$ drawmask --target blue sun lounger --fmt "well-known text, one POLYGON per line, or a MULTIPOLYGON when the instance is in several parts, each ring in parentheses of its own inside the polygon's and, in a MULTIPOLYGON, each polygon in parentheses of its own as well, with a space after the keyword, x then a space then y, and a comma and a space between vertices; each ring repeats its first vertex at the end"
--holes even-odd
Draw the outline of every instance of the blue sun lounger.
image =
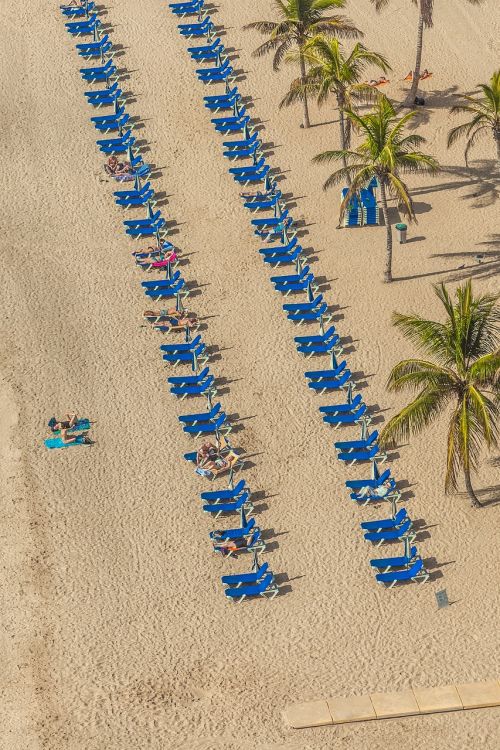
POLYGON ((265 164, 265 159, 262 155, 258 160, 252 164, 246 166, 234 167, 229 167, 229 173, 236 176, 242 176, 248 173, 252 173, 256 171, 260 171, 265 164))
POLYGON ((416 546, 412 546, 409 551, 409 554, 396 557, 374 559, 370 560, 370 565, 383 573, 388 572, 394 568, 399 568, 408 566, 417 559, 418 555, 416 546))
POLYGON ((349 441, 341 441, 334 444, 337 451, 344 452, 367 449, 368 448, 375 444, 378 438, 378 431, 376 430, 369 435, 364 439, 355 440, 349 441))
POLYGON ((304 345, 325 344, 335 335, 336 331, 335 326, 331 325, 327 330, 322 333, 318 334, 301 336, 295 336, 293 341, 297 344, 304 345))
POLYGON ((151 187, 148 191, 141 194, 140 192, 135 196, 131 196, 123 198, 119 198, 115 199, 116 204, 127 209, 133 207, 139 207, 148 204, 152 206, 156 206, 156 201, 154 200, 155 194, 151 187))
POLYGON ((123 129, 129 120, 131 116, 128 114, 122 114, 118 116, 113 115, 111 116, 106 116, 102 118, 102 121, 98 122, 94 122, 94 127, 101 132, 106 133, 113 131, 118 131, 123 132, 123 129))
POLYGON ((272 193, 268 193, 245 199, 244 206, 253 212, 261 210, 267 210, 275 207, 281 199, 283 194, 278 190, 272 193))
MULTIPOLYGON (((170 279, 168 278, 159 278, 154 280, 150 280, 141 282, 141 286, 145 289, 150 289, 165 288, 175 286, 178 282, 183 280, 180 275, 180 271, 176 270, 170 279)), ((161 349, 166 351, 170 350, 166 347, 176 346, 173 344, 162 344, 161 349)), ((195 338, 200 339, 199 335, 195 338)), ((177 345, 181 347, 181 344, 177 345)))
POLYGON ((116 75, 117 69, 110 58, 104 65, 80 69, 82 79, 88 82, 99 82, 106 81, 116 75))
POLYGON ((319 380, 312 380, 308 383, 308 387, 316 392, 322 394, 327 391, 343 389, 349 382, 351 374, 350 370, 346 368, 346 363, 344 360, 339 367, 341 374, 324 378, 319 380))
POLYGON ((391 478, 388 486, 381 485, 380 487, 373 488, 363 487, 360 492, 354 492, 350 494, 350 499, 354 501, 359 505, 367 505, 371 503, 379 503, 388 500, 397 502, 401 498, 401 493, 397 488, 395 480, 391 478))
POLYGON ((84 92, 89 104, 98 109, 104 106, 109 106, 116 105, 118 103, 123 92, 118 87, 116 83, 108 89, 94 92, 84 92), (89 96, 93 93, 97 96, 89 96))
MULTIPOLYGON (((174 286, 161 286, 150 289, 145 289, 145 295, 155 300, 172 298, 181 293, 185 286, 185 282, 181 279, 174 286)), ((183 291, 184 296, 188 296, 188 290, 183 291)))
POLYGON ((338 459, 347 463, 351 466, 358 462, 362 462, 371 461, 375 459, 381 463, 382 463, 387 459, 387 455, 384 453, 379 453, 379 445, 375 445, 370 448, 357 450, 347 453, 339 453, 337 456, 338 459))
MULTIPOLYGON (((188 47, 187 50, 193 60, 197 61, 199 60, 212 59, 212 55, 217 55, 219 51, 224 52, 224 47, 219 36, 210 43, 203 45, 191 47, 188 47)), ((224 96, 227 94, 222 94, 218 96, 224 96)), ((205 100, 208 97, 204 97, 205 100)))
POLYGON ((212 421, 218 416, 221 410, 221 404, 217 403, 208 411, 192 414, 178 416, 179 421, 184 424, 194 424, 212 421))
POLYGON ((260 529, 258 529, 248 538, 244 538, 237 541, 237 549, 233 550, 226 548, 223 542, 213 542, 213 546, 214 552, 222 554, 227 557, 232 557, 241 552, 252 552, 257 551, 261 552, 265 550, 266 546, 265 542, 261 537, 260 529))
POLYGON ((233 541, 250 536, 259 529, 255 528, 255 519, 251 518, 248 521, 245 527, 241 528, 222 530, 218 530, 210 532, 209 535, 212 540, 216 542, 233 541))
POLYGON ((233 149, 223 152, 223 156, 231 161, 235 161, 243 159, 257 158, 263 154, 260 150, 261 145, 261 141, 256 140, 254 144, 247 148, 239 149, 233 149))
POLYGON ((268 563, 266 562, 259 566, 258 570, 253 572, 236 574, 222 576, 221 580, 223 584, 232 587, 237 587, 246 584, 253 584, 258 582, 264 577, 268 570, 268 563))
POLYGON ((376 545, 379 546, 385 542, 396 541, 406 538, 412 542, 415 538, 415 533, 410 531, 412 524, 411 520, 408 517, 405 522, 399 527, 378 532, 366 532, 364 535, 364 539, 371 542, 376 545))
POLYGON ((336 415, 350 412, 356 410, 358 406, 362 404, 362 399, 361 394, 357 394, 353 400, 349 403, 333 404, 335 405, 323 406, 319 407, 320 413, 327 415, 336 415))
POLYGON ((275 276, 270 276, 270 281, 274 284, 280 284, 284 285, 288 283, 296 283, 303 279, 310 271, 310 267, 307 265, 301 269, 300 272, 292 274, 283 274, 275 276))
POLYGON ((96 41, 85 43, 79 43, 75 45, 79 56, 86 58, 93 58, 100 57, 112 49, 112 45, 107 34, 100 39, 96 41))
POLYGON ((394 517, 373 521, 362 522, 360 525, 361 529, 365 531, 381 532, 381 531, 394 529, 400 527, 408 518, 407 512, 405 508, 401 508, 394 517))
POLYGON ((189 396, 194 396, 205 395, 209 392, 215 395, 214 380, 213 375, 209 375, 206 379, 195 385, 186 385, 172 386, 169 391, 174 395, 180 397, 180 401, 189 396))
POLYGON ((429 574, 425 569, 422 559, 419 556, 410 567, 402 570, 394 570, 376 575, 377 582, 387 586, 388 588, 392 588, 397 582, 416 581, 426 582, 429 578, 429 574))
POLYGON ((366 404, 362 403, 357 410, 341 413, 333 414, 329 414, 323 417, 323 422, 338 427, 342 425, 354 424, 360 420, 365 414, 367 409, 366 404))
POLYGON ((258 249, 260 254, 266 256, 279 254, 279 255, 292 252, 298 243, 298 240, 296 236, 293 236, 286 245, 274 245, 258 249))
POLYGON ((192 375, 172 376, 168 377, 167 382, 172 385, 194 385, 198 384, 204 380, 209 374, 209 368, 205 367, 200 373, 192 375))
POLYGON ((214 30, 214 26, 208 15, 201 21, 196 23, 184 24, 179 24, 177 27, 181 35, 187 38, 196 37, 208 36, 209 33, 214 30))
POLYGON ((68 6, 61 5, 60 8, 63 15, 67 17, 77 18, 80 17, 88 18, 90 13, 94 10, 95 6, 95 2, 88 2, 81 6, 68 6))
POLYGON ((148 212, 148 216, 141 218, 125 220, 123 222, 124 226, 129 227, 133 227, 150 226, 156 223, 160 220, 161 216, 161 212, 159 209, 153 213, 150 209, 148 212))
POLYGON ((335 350, 338 354, 341 349, 340 344, 340 339, 337 333, 324 343, 298 344, 297 349, 298 353, 302 354, 307 358, 320 355, 329 354, 335 350))
MULTIPOLYGON (((223 141, 222 145, 229 150, 239 150, 247 148, 253 145, 258 139, 258 131, 252 129, 252 133, 242 139, 229 141, 223 141)), ((264 200, 267 194, 266 195, 262 194, 262 199, 264 200)), ((247 126, 246 131, 249 132, 249 128, 247 126)))
POLYGON ((248 493, 244 493, 237 498, 234 502, 207 504, 203 505, 202 510, 207 513, 211 514, 214 518, 218 518, 221 514, 228 514, 240 512, 243 507, 247 515, 250 515, 253 511, 254 507, 249 498, 248 493))
POLYGON ((138 226, 130 227, 126 230, 126 234, 130 236, 138 238, 143 237, 157 235, 164 226, 165 226, 166 222, 163 217, 154 224, 142 226, 138 226))
MULTIPOLYGON (((240 110, 234 114, 227 114, 227 115, 215 118, 211 118, 211 122, 216 130, 220 132, 223 132, 230 129, 234 124, 238 124, 242 119, 247 117, 245 105, 240 110)), ((232 172, 231 168, 229 171, 232 172)))
POLYGON ((283 304, 283 310, 287 312, 295 313, 304 312, 308 312, 316 308, 323 303, 323 297, 321 294, 311 301, 307 301, 296 303, 287 303, 283 304))
POLYGON ((151 184, 152 183, 148 182, 138 189, 134 188, 127 190, 122 190, 114 191, 113 194, 116 199, 121 200, 131 199, 139 197, 143 195, 151 190, 151 184))
POLYGON ((182 428, 184 433, 192 435, 196 438, 200 437, 202 435, 206 435, 221 432, 227 433, 231 431, 231 425, 226 421, 227 417, 225 413, 221 412, 215 421, 200 422, 193 424, 186 425, 182 428))
POLYGON ((66 30, 72 35, 78 36, 81 35, 88 35, 93 34, 96 29, 100 27, 101 23, 95 13, 85 20, 79 20, 65 23, 66 30))
MULTIPOLYGON (((275 254, 267 256, 263 256, 263 261, 268 264, 272 266, 277 266, 283 264, 295 264, 302 251, 302 247, 298 244, 291 253, 286 253, 281 255, 275 254)), ((325 309, 326 311, 326 304, 325 309)))
POLYGON ((209 502, 226 501, 231 501, 237 498, 242 492, 247 491, 246 482, 243 478, 232 488, 212 491, 205 491, 200 494, 201 499, 209 502))
POLYGON ((204 106, 212 112, 216 112, 226 110, 233 110, 236 104, 241 101, 241 96, 236 86, 234 86, 230 93, 226 94, 207 96, 204 97, 204 106))
POLYGON ((281 228, 288 227, 293 221, 289 215, 288 208, 278 215, 270 217, 266 217, 251 219, 251 223, 255 228, 254 232, 257 236, 261 236, 270 228, 281 228))
POLYGON ((199 362, 208 360, 208 356, 204 354, 206 348, 205 344, 200 344, 193 352, 189 351, 182 351, 169 354, 169 353, 161 355, 164 362, 177 366, 178 363, 185 362, 191 364, 193 360, 193 355, 196 355, 199 362))
POLYGON ((124 106, 117 106, 112 114, 95 116, 90 117, 91 122, 97 127, 102 127, 106 126, 111 123, 112 124, 117 120, 126 114, 124 106))
POLYGON ((77 435, 75 441, 68 443, 63 442, 62 437, 58 437, 48 438, 44 440, 45 446, 49 449, 67 448, 79 445, 85 444, 85 435, 77 435))
POLYGON ((234 132, 232 133, 237 133, 243 131, 250 121, 250 117, 246 115, 242 117, 237 117, 233 120, 225 124, 217 125, 215 126, 215 130, 220 133, 224 134, 234 132))
POLYGON ((201 336, 199 333, 192 341, 179 343, 163 344, 160 347, 160 351, 168 353, 173 353, 179 351, 193 351, 202 341, 201 336))
POLYGON ((213 67, 199 68, 195 71, 200 81, 208 81, 214 77, 219 77, 230 65, 229 60, 227 57, 222 61, 219 54, 219 63, 213 67))
POLYGON ((274 579, 272 574, 267 574, 259 583, 252 585, 248 585, 235 588, 227 588, 224 592, 226 596, 239 603, 248 597, 262 596, 263 597, 274 598, 279 592, 278 586, 273 581, 274 579))
POLYGON ((384 484, 390 478, 391 470, 387 469, 376 479, 347 480, 345 483, 347 488, 361 490, 365 488, 375 489, 380 486, 384 484))
POLYGON ((298 282, 281 285, 275 284, 275 290, 287 297, 291 294, 299 293, 303 293, 307 291, 310 286, 316 293, 318 290, 316 284, 314 275, 310 273, 302 280, 298 282))
POLYGON ((204 0, 193 0, 192 2, 178 3, 170 3, 169 7, 174 14, 179 16, 192 15, 199 14, 203 8, 204 4, 204 0))
POLYGON ((99 139, 96 143, 101 152, 107 154, 115 154, 126 153, 131 148, 132 148, 135 142, 135 138, 131 137, 131 131, 129 128, 121 137, 110 139, 99 139))

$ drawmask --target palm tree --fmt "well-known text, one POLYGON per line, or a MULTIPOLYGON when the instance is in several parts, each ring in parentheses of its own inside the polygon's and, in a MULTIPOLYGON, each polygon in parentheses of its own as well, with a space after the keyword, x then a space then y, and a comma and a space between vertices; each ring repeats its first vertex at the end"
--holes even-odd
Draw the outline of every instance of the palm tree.
POLYGON ((333 173, 322 186, 327 189, 338 183, 349 180, 350 188, 341 205, 340 216, 342 218, 353 195, 368 184, 373 177, 377 178, 380 188, 381 207, 386 227, 386 262, 383 281, 392 282, 392 228, 389 220, 387 200, 389 196, 397 198, 411 222, 416 220, 412 201, 408 187, 401 178, 402 174, 427 172, 434 173, 439 170, 439 164, 434 158, 415 149, 425 142, 424 138, 416 134, 404 135, 405 125, 418 114, 413 110, 399 119, 393 106, 385 96, 381 96, 376 103, 374 110, 365 116, 356 115, 352 110, 346 110, 346 115, 365 137, 364 141, 354 150, 347 149, 324 152, 314 157, 313 161, 319 163, 342 160, 348 165, 333 173))
POLYGON ((463 99, 468 103, 455 106, 451 109, 451 113, 470 113, 473 119, 450 130, 448 137, 448 147, 452 146, 459 138, 465 137, 467 141, 465 151, 465 162, 468 167, 468 155, 470 150, 481 136, 492 132, 496 146, 497 158, 500 164, 500 69, 493 74, 489 85, 480 83, 478 87, 482 90, 483 96, 479 98, 463 94, 463 99))
MULTIPOLYGON (((431 28, 433 25, 433 10, 434 0, 412 0, 413 4, 418 7, 419 14, 417 36, 416 55, 411 88, 407 98, 407 104, 412 105, 418 90, 421 70, 421 63, 423 47, 423 36, 424 28, 431 28)), ((377 11, 389 4, 390 0, 372 0, 377 11)), ((473 5, 479 5, 483 0, 466 0, 473 5)))
POLYGON ((483 444, 490 448, 497 445, 500 410, 500 353, 499 344, 500 318, 499 295, 485 295, 474 297, 470 280, 456 291, 456 302, 452 299, 443 284, 434 288, 445 309, 447 318, 444 322, 428 320, 419 316, 394 313, 393 324, 402 331, 403 335, 434 360, 413 359, 403 360, 393 367, 388 382, 388 388, 395 393, 407 389, 418 391, 418 395, 394 417, 381 432, 380 444, 388 446, 419 432, 443 413, 447 407, 452 408, 448 430, 445 491, 456 490, 459 471, 463 472, 467 492, 474 507, 481 505, 471 484, 471 471, 476 471, 480 452, 483 444))
MULTIPOLYGON (((323 16, 325 10, 343 8, 346 0, 273 0, 278 14, 278 21, 259 21, 246 25, 244 29, 254 29, 270 37, 253 52, 254 56, 261 56, 269 52, 274 52, 273 67, 276 72, 286 54, 294 45, 299 51, 300 78, 304 81, 306 74, 305 61, 301 51, 308 39, 318 34, 334 35, 347 38, 354 38, 362 35, 360 31, 353 25, 351 21, 343 16, 323 16)), ((304 108, 304 127, 308 128, 310 124, 308 108, 307 95, 303 98, 304 108)))
MULTIPOLYGON (((385 73, 389 71, 390 67, 385 57, 378 53, 370 51, 360 43, 356 43, 350 53, 346 56, 338 39, 328 39, 321 34, 307 41, 301 52, 290 52, 286 59, 295 62, 301 53, 309 68, 304 81, 299 78, 292 82, 290 90, 281 102, 280 107, 287 106, 298 100, 304 100, 308 94, 315 94, 320 106, 326 102, 331 95, 335 98, 339 113, 340 137, 342 150, 349 148, 350 142, 350 120, 345 121, 345 110, 354 110, 357 103, 371 101, 377 98, 379 92, 370 85, 361 81, 368 65, 374 65, 385 73)), ((344 167, 348 166, 344 159, 344 167)))

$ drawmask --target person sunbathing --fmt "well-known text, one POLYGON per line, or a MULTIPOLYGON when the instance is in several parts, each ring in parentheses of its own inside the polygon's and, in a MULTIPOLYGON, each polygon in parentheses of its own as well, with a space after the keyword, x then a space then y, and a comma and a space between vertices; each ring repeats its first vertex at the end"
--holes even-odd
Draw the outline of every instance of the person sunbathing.
POLYGON ((248 545, 246 539, 241 539, 237 541, 230 541, 214 543, 213 547, 215 552, 220 552, 224 556, 228 556, 236 552, 246 549, 248 545))
POLYGON ((132 168, 129 162, 120 162, 116 156, 111 155, 108 160, 104 167, 106 174, 115 178, 122 177, 128 175, 132 172, 132 168))
POLYGON ((386 77, 382 76, 377 80, 373 79, 369 82, 370 87, 371 86, 376 87, 388 84, 390 81, 386 77))
POLYGON ((433 74, 426 69, 421 73, 420 78, 420 80, 424 80, 432 76, 432 75, 433 74))
POLYGON ((413 72, 411 69, 408 74, 407 74, 403 80, 408 81, 412 81, 413 79, 413 72))
POLYGON ((53 433, 60 431, 67 430, 71 428, 75 425, 78 420, 77 414, 67 414, 67 420, 57 420, 54 416, 49 420, 48 425, 53 433))

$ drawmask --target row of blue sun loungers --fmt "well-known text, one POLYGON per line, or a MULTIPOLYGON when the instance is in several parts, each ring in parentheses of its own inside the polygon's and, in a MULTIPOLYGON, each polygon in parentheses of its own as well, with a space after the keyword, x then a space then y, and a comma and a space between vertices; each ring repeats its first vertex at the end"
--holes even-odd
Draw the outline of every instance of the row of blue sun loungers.
MULTIPOLYGON (((176 250, 165 238, 166 220, 156 208, 157 199, 150 181, 140 184, 152 171, 137 152, 129 115, 125 110, 122 91, 115 79, 117 71, 112 59, 112 44, 107 35, 99 38, 100 21, 94 12, 94 3, 88 3, 87 8, 60 7, 64 16, 79 19, 66 23, 66 29, 74 36, 92 36, 94 41, 76 44, 78 54, 87 59, 100 58, 100 65, 79 69, 83 80, 92 84, 105 83, 106 88, 86 91, 84 96, 94 109, 113 108, 113 112, 91 116, 91 122, 97 131, 106 134, 115 132, 116 136, 97 139, 96 144, 103 154, 127 154, 132 169, 133 187, 114 191, 115 204, 125 209, 146 207, 146 217, 123 220, 126 235, 136 238, 157 236, 157 251, 134 253, 136 262, 142 269, 149 269, 160 251, 176 250)), ((210 406, 206 411, 180 415, 178 419, 185 434, 195 437, 214 435, 224 437, 227 449, 238 459, 231 464, 230 487, 224 490, 201 493, 203 512, 214 518, 236 514, 240 514, 241 526, 210 533, 214 551, 229 557, 247 551, 255 555, 266 548, 261 531, 250 516, 254 510, 250 491, 243 479, 233 488, 232 473, 243 465, 226 439, 232 428, 220 403, 212 404, 211 399, 215 392, 215 379, 206 363, 208 359, 207 347, 200 334, 191 339, 188 331, 184 342, 161 344, 160 349, 163 362, 168 365, 188 365, 194 369, 191 374, 168 377, 170 392, 181 400, 188 397, 205 396, 210 406)), ((279 591, 267 562, 260 566, 255 556, 253 571, 222 577, 226 597, 236 602, 256 596, 273 598, 279 591)), ((188 293, 186 280, 168 264, 167 276, 140 282, 145 295, 153 300, 175 298, 177 303, 188 293)), ((201 80, 225 80, 231 71, 228 63, 219 60, 216 71, 199 71, 201 80)), ((174 13, 185 15, 203 10, 203 0, 195 0, 190 3, 175 4, 174 13)), ((223 118, 215 125, 222 132, 237 132, 236 120, 250 121, 243 110, 233 121, 223 118)), ((237 170, 234 178, 246 182, 248 169, 237 170)), ((196 464, 196 452, 186 454, 184 458, 196 464)), ((261 171, 262 163, 257 160, 251 171, 261 171)), ((217 44, 212 59, 218 60, 217 44)), ((230 154, 236 159, 242 156, 235 151, 230 154)))
MULTIPOLYGON (((345 360, 337 361, 342 353, 341 339, 334 326, 325 327, 331 319, 331 313, 321 293, 309 264, 303 262, 303 250, 294 231, 294 224, 276 183, 271 176, 258 133, 254 128, 237 86, 233 81, 231 65, 220 37, 216 37, 213 23, 208 15, 203 16, 204 8, 194 3, 182 4, 182 15, 199 14, 195 22, 178 24, 181 36, 204 38, 204 43, 187 48, 194 64, 206 63, 206 67, 195 68, 198 79, 203 83, 224 82, 225 90, 221 93, 204 95, 204 107, 212 113, 211 122, 217 132, 235 135, 234 140, 223 140, 223 156, 231 162, 246 160, 246 165, 229 166, 228 172, 239 184, 260 186, 256 194, 243 194, 244 206, 257 217, 250 219, 256 237, 272 243, 258 249, 263 261, 272 266, 295 265, 295 272, 272 276, 271 281, 276 291, 283 295, 308 294, 305 301, 284 303, 283 308, 288 320, 298 325, 319 322, 319 334, 294 337, 298 353, 308 358, 327 355, 330 359, 330 368, 304 372, 308 387, 321 394, 338 391, 345 394, 345 402, 320 407, 320 413, 325 424, 338 428, 344 425, 361 425, 361 436, 357 440, 337 441, 334 445, 338 458, 348 465, 371 463, 374 468, 372 479, 347 481, 351 500, 361 506, 388 501, 392 504, 394 511, 390 518, 362 523, 362 528, 366 540, 377 546, 386 542, 404 541, 406 547, 414 538, 411 521, 405 509, 395 511, 400 494, 389 470, 380 473, 377 466, 388 458, 378 445, 378 431, 366 433, 370 420, 367 407, 360 394, 353 395, 355 384, 345 360), (273 215, 260 215, 271 210, 273 215)), ((405 555, 371 562, 372 568, 377 569, 376 580, 388 587, 405 580, 425 580, 428 576, 414 546, 405 555)), ((346 225, 378 223, 378 210, 374 194, 375 184, 371 183, 361 194, 361 200, 353 196, 350 209, 346 214, 346 225)), ((255 526, 249 521, 247 526, 234 532, 252 538, 255 526)), ((247 501, 242 489, 240 494, 230 497, 229 506, 247 501)), ((170 5, 174 13, 181 16, 180 5, 170 5)))

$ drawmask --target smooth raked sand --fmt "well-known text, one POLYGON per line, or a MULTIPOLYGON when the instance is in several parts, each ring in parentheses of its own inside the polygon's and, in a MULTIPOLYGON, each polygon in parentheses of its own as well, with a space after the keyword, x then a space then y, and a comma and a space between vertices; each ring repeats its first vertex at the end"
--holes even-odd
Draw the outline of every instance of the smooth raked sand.
MULTIPOLYGON (((307 392, 289 326, 273 291, 215 134, 200 103, 202 92, 165 2, 111 2, 104 20, 113 24, 113 42, 124 47, 118 60, 129 72, 122 86, 134 94, 129 110, 144 119, 136 135, 148 143, 144 156, 162 168, 155 188, 168 198, 162 209, 176 224, 174 239, 190 262, 182 271, 201 288, 190 304, 208 321, 207 342, 220 348, 211 367, 227 381, 221 390, 224 406, 238 427, 233 440, 249 454, 248 482, 257 494, 257 519, 269 542, 267 559, 283 586, 284 596, 235 606, 223 597, 219 575, 247 568, 250 560, 224 561, 212 555, 207 536, 213 524, 199 509, 200 482, 180 456, 194 444, 180 432, 176 416, 187 409, 169 396, 158 349, 162 337, 141 325, 145 302, 109 182, 105 182, 78 70, 79 63, 55 2, 2 3, 2 125, 1 424, 1 658, 0 747, 4 750, 207 750, 229 748, 268 750, 394 750, 401 747, 463 750, 496 749, 500 743, 498 709, 297 732, 286 727, 280 714, 287 703, 317 698, 480 680, 498 676, 498 505, 473 512, 464 496, 444 496, 445 420, 395 453, 393 473, 407 483, 409 511, 421 528, 419 548, 436 577, 429 584, 386 591, 376 585, 368 564, 371 552, 357 525, 378 511, 351 507, 343 481, 364 471, 344 468, 334 459, 333 432, 322 425, 316 409, 321 400, 307 392), (48 453, 43 446, 48 416, 73 408, 95 420, 93 448, 48 453), (445 586, 453 606, 437 612, 435 592, 445 586)), ((270 0, 219 0, 217 12, 246 76, 240 90, 252 96, 276 165, 283 171, 295 218, 305 220, 317 275, 325 280, 341 334, 351 337, 349 365, 363 383, 365 397, 386 419, 400 403, 383 387, 392 363, 414 351, 388 324, 392 310, 441 314, 430 285, 445 279, 452 286, 472 275, 477 292, 498 292, 499 206, 493 143, 485 140, 474 153, 471 171, 464 170, 461 146, 445 150, 452 94, 488 79, 500 59, 500 11, 497 0, 486 0, 479 9, 458 0, 435 4, 435 29, 426 33, 424 66, 433 71, 421 132, 445 168, 438 178, 411 180, 420 223, 409 231, 413 242, 394 251, 395 284, 382 285, 384 228, 336 231, 339 194, 320 190, 328 169, 312 166, 311 156, 339 142, 335 110, 311 111, 316 128, 300 130, 300 108, 278 111, 277 104, 295 70, 272 74, 270 61, 251 58, 259 36, 241 30, 242 24, 271 15, 270 0), (477 266, 473 257, 480 250, 490 262, 477 266)), ((401 80, 413 64, 416 12, 408 0, 396 0, 378 17, 367 0, 349 0, 349 15, 366 31, 366 43, 388 55, 395 71, 387 94, 401 97, 401 80)), ((500 482, 497 454, 483 459, 476 487, 484 500, 498 498, 500 482)))

